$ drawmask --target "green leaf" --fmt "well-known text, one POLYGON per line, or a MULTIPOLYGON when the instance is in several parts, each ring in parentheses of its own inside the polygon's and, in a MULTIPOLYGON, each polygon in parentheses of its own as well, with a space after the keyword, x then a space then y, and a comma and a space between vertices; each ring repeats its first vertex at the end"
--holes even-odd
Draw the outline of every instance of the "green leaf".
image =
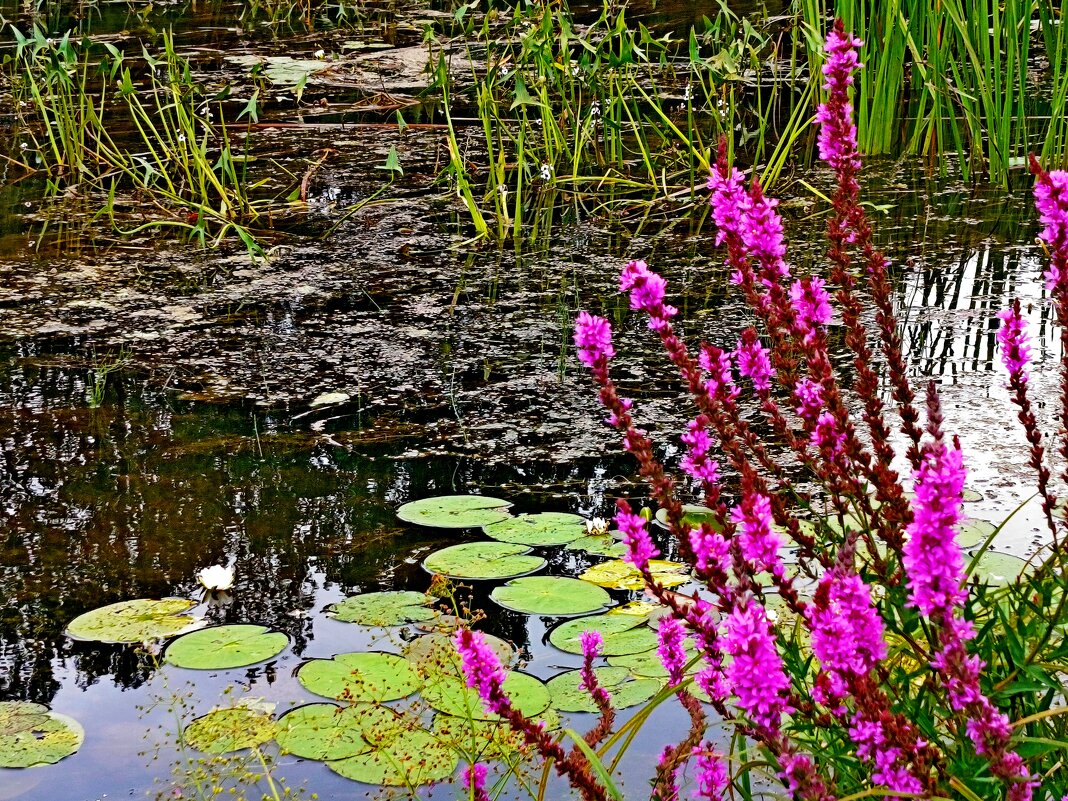
POLYGON ((84 739, 84 730, 76 721, 64 715, 50 711, 46 706, 34 703, 13 701, 0 703, 0 768, 23 768, 41 765, 53 764, 78 751, 84 739))
POLYGON ((342 699, 352 702, 383 702, 408 696, 420 689, 421 679, 405 658, 395 654, 375 652, 340 653, 332 659, 315 659, 307 662, 298 669, 297 677, 301 684, 312 693, 332 699, 342 699))
POLYGON ((397 727, 397 734, 377 743, 367 752, 349 758, 330 761, 326 763, 331 770, 346 778, 369 784, 389 786, 417 786, 449 778, 457 767, 458 756, 448 745, 439 742, 433 734, 421 728, 404 729, 397 727))
MULTIPOLYGON (((486 712, 476 689, 468 687, 462 678, 440 675, 429 681, 422 694, 424 698, 433 708, 450 715, 479 720, 498 720, 498 716, 486 712)), ((524 673, 511 671, 506 673, 503 689, 514 707, 528 717, 532 717, 546 710, 550 705, 550 695, 545 685, 539 679, 524 673)))
POLYGON ((185 742, 200 751, 219 754, 253 748, 262 745, 275 737, 277 730, 277 725, 272 716, 260 710, 246 706, 235 707, 215 710, 191 722, 186 728, 183 734, 185 742))
POLYGON ((324 761, 347 758, 369 751, 372 747, 364 737, 363 731, 387 726, 396 718, 395 713, 391 709, 369 704, 356 704, 345 706, 323 703, 314 703, 292 709, 278 721, 278 733, 276 737, 281 752, 303 758, 324 761))
MULTIPOLYGON (((446 674, 458 677, 462 675, 461 661, 450 635, 438 633, 432 633, 412 640, 404 649, 404 655, 421 675, 426 676, 430 674, 446 674)), ((507 667, 515 662, 517 655, 516 651, 509 643, 492 635, 483 634, 484 639, 503 666, 507 667)))
POLYGON ((395 146, 391 145, 384 164, 376 167, 376 169, 389 171, 398 175, 403 176, 403 172, 395 146))
POLYGON ((996 586, 1004 586, 1015 582, 1025 569, 1028 563, 1023 559, 1007 553, 986 551, 977 561, 971 575, 981 583, 996 586))
POLYGON ((616 559, 624 557, 629 552, 625 544, 609 536, 585 536, 566 544, 566 549, 582 551, 592 555, 603 556, 616 559))
MULTIPOLYGON (((613 709, 622 709, 643 703, 655 695, 661 688, 661 682, 653 678, 634 678, 626 668, 612 667, 602 667, 593 669, 599 685, 609 693, 613 709)), ((546 683, 552 698, 552 707, 565 712, 587 712, 591 713, 599 711, 588 690, 581 688, 581 671, 573 670, 558 675, 546 683)))
POLYGON ((554 628, 549 635, 549 643, 564 651, 576 654, 582 654, 581 636, 584 631, 597 631, 602 635, 603 643, 601 655, 606 656, 633 654, 655 649, 658 643, 657 633, 644 625, 645 617, 626 615, 602 615, 567 621, 554 628))
POLYGON ((288 646, 288 637, 284 633, 270 630, 265 627, 251 624, 238 624, 213 627, 187 634, 171 642, 164 652, 165 661, 180 667, 203 670, 216 670, 243 667, 265 661, 277 655, 288 646))
MULTIPOLYGON (((593 566, 580 575, 580 579, 606 588, 639 591, 645 589, 645 583, 641 573, 629 563, 622 560, 613 560, 593 566)), ((680 586, 690 580, 688 564, 653 559, 649 561, 649 566, 654 578, 664 587, 680 586)))
MULTIPOLYGON (((642 652, 630 654, 609 656, 608 661, 609 665, 627 670, 634 675, 647 678, 664 679, 668 678, 668 672, 663 666, 657 650, 648 650, 642 652)), ((684 642, 685 663, 691 665, 686 671, 686 675, 693 675, 706 666, 704 662, 699 660, 690 664, 698 652, 692 638, 687 637, 684 642)))
POLYGON ((339 621, 356 623, 361 625, 383 627, 394 626, 431 619, 436 612, 427 606, 437 600, 434 596, 412 591, 387 591, 368 593, 349 597, 327 608, 327 613, 339 621))
POLYGON ((514 88, 515 99, 508 110, 513 111, 519 107, 528 105, 538 107, 543 107, 541 103, 530 95, 521 75, 517 73, 515 79, 515 90, 514 88))
POLYGON ((611 604, 611 597, 602 589, 590 583, 576 579, 557 577, 527 577, 514 579, 492 591, 490 598, 506 609, 533 615, 558 616, 575 616, 602 610, 611 604))
MULTIPOLYGON (((703 523, 708 523, 716 531, 722 530, 713 510, 705 506, 690 504, 683 504, 683 525, 692 528, 697 528, 703 523)), ((667 510, 662 508, 657 510, 655 517, 656 523, 662 527, 667 528, 668 524, 667 510)))
POLYGON ((572 729, 568 729, 564 732, 570 737, 578 748, 582 751, 599 782, 605 789, 609 797, 616 801, 623 801, 621 793, 612 780, 610 775, 598 756, 589 745, 585 742, 584 738, 572 729))
POLYGON ((512 504, 506 501, 486 496, 470 495, 454 495, 428 498, 410 502, 403 505, 396 511, 398 516, 402 521, 430 527, 457 528, 480 527, 505 520, 511 515, 506 511, 512 504))
POLYGON ((538 556, 528 555, 531 549, 525 546, 511 543, 491 542, 474 542, 449 547, 429 555, 422 564, 426 570, 452 578, 465 579, 503 579, 526 575, 542 569, 546 564, 546 560, 538 556))
POLYGON ((202 626, 204 621, 182 614, 196 605, 192 600, 176 598, 167 598, 161 600, 139 599, 114 603, 83 614, 75 618, 67 627, 66 634, 77 639, 113 643, 134 643, 169 637, 202 626))
POLYGON ((499 541, 534 546, 553 546, 566 544, 584 536, 586 532, 585 519, 577 515, 565 513, 548 512, 535 514, 524 514, 483 527, 483 531, 490 537, 499 541))

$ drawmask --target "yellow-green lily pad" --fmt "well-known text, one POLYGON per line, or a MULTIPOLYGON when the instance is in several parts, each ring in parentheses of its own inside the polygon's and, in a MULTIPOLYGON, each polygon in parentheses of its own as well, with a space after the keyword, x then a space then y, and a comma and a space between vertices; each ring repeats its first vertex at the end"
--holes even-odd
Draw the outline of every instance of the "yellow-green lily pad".
MULTIPOLYGON (((421 675, 437 674, 462 675, 462 665, 451 636, 440 633, 432 633, 414 639, 405 646, 404 653, 421 675)), ((516 659, 516 650, 507 642, 492 635, 482 634, 486 643, 505 667, 511 665, 516 659)))
POLYGON ((278 726, 270 714, 252 707, 239 706, 214 710, 192 721, 186 728, 183 734, 184 741, 198 750, 209 753, 221 754, 257 747, 274 739, 278 726))
POLYGON ((546 565, 546 560, 541 557, 529 555, 531 549, 525 545, 492 541, 467 543, 448 547, 430 554, 423 562, 424 568, 430 572, 457 579, 472 580, 504 579, 528 575, 541 569, 546 565))
MULTIPOLYGON (((481 720, 497 720, 498 716, 486 712, 477 690, 467 686, 464 679, 445 675, 441 675, 429 680, 422 693, 424 699, 435 709, 449 715, 481 720)), ((502 688, 513 706, 529 718, 538 715, 550 706, 549 692, 541 681, 530 675, 514 671, 508 671, 502 688)))
POLYGON ((204 670, 217 670, 244 667, 265 661, 281 653, 288 646, 288 636, 282 632, 272 631, 262 626, 247 624, 236 624, 207 628, 184 635, 172 641, 164 652, 165 661, 179 667, 204 670))
POLYGON ((403 521, 425 526, 447 528, 467 528, 484 526, 503 521, 510 517, 508 510, 512 504, 506 501, 488 496, 470 495, 453 495, 428 498, 406 503, 397 510, 398 517, 403 521))
POLYGON ((611 597, 602 589, 588 582, 564 577, 526 577, 515 579, 495 588, 490 595, 491 599, 506 609, 533 615, 556 616, 575 616, 599 611, 611 605, 611 597))
MULTIPOLYGON (((721 527, 713 510, 703 505, 683 504, 683 525, 689 528, 697 528, 707 522, 715 531, 722 531, 721 527)), ((659 508, 655 515, 655 522, 663 528, 668 528, 667 509, 659 508)))
POLYGON ((78 616, 68 625, 66 633, 76 639, 112 643, 134 643, 170 637, 195 629, 203 625, 203 621, 183 614, 197 604, 191 600, 179 598, 167 598, 159 600, 138 599, 119 602, 90 611, 78 616))
POLYGON ((585 536, 566 544, 566 549, 581 551, 592 555, 603 556, 616 559, 622 558, 627 554, 628 550, 626 545, 610 536, 585 536))
MULTIPOLYGON (((640 653, 612 656, 607 659, 610 666, 622 668, 639 677, 666 680, 669 674, 662 664, 658 651, 654 650, 648 650, 640 653)), ((687 637, 683 644, 685 658, 687 665, 698 653, 691 637, 687 637)), ((686 675, 693 675, 705 666, 704 662, 699 660, 686 671, 686 675)))
POLYGON ((327 613, 340 621, 351 622, 366 626, 387 627, 428 620, 435 616, 435 611, 429 606, 437 600, 433 595, 410 591, 386 591, 367 593, 349 597, 327 608, 327 613))
MULTIPOLYGON (((995 586, 1002 586, 1014 583, 1028 566, 1026 560, 1010 554, 987 550, 978 560, 971 574, 972 577, 982 583, 995 586)), ((965 564, 969 562, 969 557, 965 554, 965 564)))
POLYGON ((28 702, 0 702, 0 768, 24 768, 53 764, 78 751, 84 739, 84 729, 70 717, 51 711, 44 705, 28 702))
POLYGON ((585 536, 586 532, 585 519, 575 514, 552 512, 533 514, 523 514, 483 527, 485 534, 495 540, 532 546, 550 546, 563 545, 585 536))
POLYGON ((417 691, 422 683, 420 677, 404 657, 394 654, 375 652, 340 653, 331 659, 314 659, 307 662, 298 669, 297 678, 304 687, 314 694, 333 699, 354 702, 383 702, 406 697, 417 691))
POLYGON ((414 726, 407 728, 395 726, 396 734, 377 742, 365 731, 364 735, 372 744, 372 748, 358 755, 343 759, 333 760, 326 763, 331 770, 348 779, 373 785, 414 787, 445 779, 452 775, 458 763, 458 755, 448 744, 442 742, 432 733, 414 726))
MULTIPOLYGON (((661 689, 661 682, 653 678, 635 678, 626 668, 608 667, 594 668, 594 673, 600 686, 608 692, 613 708, 622 709, 642 703, 648 700, 661 689)), ((581 679, 581 670, 572 670, 558 675, 547 683, 554 709, 565 712, 597 712, 598 709, 588 690, 580 687, 581 679)))
POLYGON ((364 736, 364 731, 380 729, 391 724, 396 717, 396 713, 385 707, 369 704, 357 704, 342 706, 325 703, 312 703, 290 710, 278 722, 277 742, 282 753, 304 758, 325 761, 348 758, 366 752, 372 748, 364 736))
MULTIPOLYGON (((644 580, 640 572, 629 563, 622 560, 613 560, 593 566, 580 575, 580 579, 611 589, 642 591, 645 587, 644 580)), ((655 559, 649 561, 649 568, 654 578, 664 587, 678 586, 689 581, 689 566, 683 563, 655 559)))
POLYGON ((606 656, 638 653, 656 648, 658 644, 658 635, 644 624, 645 616, 613 615, 606 614, 567 621, 554 628, 549 635, 549 640, 552 645, 570 653, 582 654, 581 636, 584 631, 597 631, 602 635, 603 643, 601 655, 606 656))

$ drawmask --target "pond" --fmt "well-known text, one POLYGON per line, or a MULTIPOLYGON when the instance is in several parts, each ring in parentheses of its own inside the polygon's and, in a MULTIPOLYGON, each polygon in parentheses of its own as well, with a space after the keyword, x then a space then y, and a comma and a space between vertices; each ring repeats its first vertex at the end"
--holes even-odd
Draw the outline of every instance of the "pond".
MULTIPOLYGON (((327 611, 347 597, 376 591, 427 590, 433 581, 422 560, 446 545, 487 540, 478 527, 443 531, 398 519, 402 504, 432 496, 478 494, 508 501, 511 514, 553 512, 608 517, 617 498, 648 501, 635 466, 603 423, 592 384, 573 353, 570 330, 580 308, 606 314, 620 330, 615 369, 670 466, 679 461, 678 435, 689 413, 680 387, 639 318, 617 293, 617 271, 627 259, 643 258, 666 275, 684 336, 730 346, 749 314, 729 285, 702 197, 663 203, 652 212, 591 214, 561 192, 547 196, 551 230, 525 248, 474 248, 457 205, 432 186, 442 140, 433 127, 389 135, 339 114, 324 125, 270 130, 271 146, 283 154, 331 146, 340 152, 314 179, 311 213, 265 260, 251 260, 242 249, 199 250, 183 243, 63 229, 64 216, 37 181, 13 182, 0 191, 0 484, 0 701, 35 701, 79 722, 86 735, 79 751, 54 765, 0 772, 0 800, 209 797, 220 777, 263 773, 264 766, 201 753, 179 741, 179 729, 214 708, 248 698, 278 714, 320 700, 296 676, 305 661, 365 650, 400 653, 420 631, 415 622, 387 629, 340 621, 327 611), (65 630, 78 615, 114 602, 166 596, 194 600, 191 613, 212 624, 256 624, 286 635, 283 650, 246 668, 197 670, 172 665, 158 648, 75 640, 65 630), (380 164, 394 146, 409 177, 385 203, 342 220, 342 208, 382 186, 380 164), (224 602, 204 596, 196 574, 212 564, 233 566, 236 583, 224 602), (327 240, 313 235, 339 221, 339 230, 327 240)), ((1041 285, 1042 256, 1025 176, 1014 193, 927 178, 913 165, 874 160, 865 190, 879 241, 895 264, 896 297, 911 373, 939 383, 949 431, 959 433, 970 473, 970 517, 999 523, 1030 495, 1031 484, 995 351, 996 312, 1020 296, 1036 333, 1036 396, 1053 397, 1057 350, 1041 285)), ((468 602, 488 615, 479 627, 514 646, 523 671, 544 680, 581 665, 581 657, 550 644, 547 632, 566 617, 508 611, 489 598, 497 582, 473 581, 468 602)), ((383 791, 268 746, 272 777, 308 797, 351 798, 383 791)), ((791 184, 783 206, 793 261, 799 270, 819 269, 825 210, 801 184, 791 184)), ((668 704, 642 730, 621 770, 628 798, 647 795, 646 764, 689 725, 684 713, 668 704)), ((993 551, 1027 558, 1043 543, 1030 505, 994 543, 993 551)), ((547 574, 573 577, 609 558, 561 546, 537 547, 547 574)), ((219 52, 234 41, 220 18, 184 18, 186 45, 219 52)), ((117 32, 130 17, 113 3, 86 16, 94 31, 117 32)), ((429 798, 457 797, 458 782, 421 790, 429 798)), ((274 28, 252 36, 257 53, 271 50, 274 28)), ((581 731, 596 722, 592 714, 562 713, 581 731)), ((611 590, 612 605, 639 599, 641 592, 611 590)), ((813 171, 804 180, 825 190, 829 176, 813 171)), ((400 28, 390 46, 419 30, 400 28)))

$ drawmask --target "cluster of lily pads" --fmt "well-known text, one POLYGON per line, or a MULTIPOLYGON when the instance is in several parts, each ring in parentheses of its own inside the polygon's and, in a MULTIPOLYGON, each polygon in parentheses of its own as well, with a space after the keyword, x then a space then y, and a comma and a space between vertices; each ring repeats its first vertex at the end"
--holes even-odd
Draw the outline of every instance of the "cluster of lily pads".
MULTIPOLYGON (((275 718, 273 706, 248 698, 195 719, 181 735, 184 743, 208 753, 225 753, 275 744, 279 753, 323 762, 338 775, 364 783, 410 787, 451 777, 460 763, 501 759, 513 764, 523 754, 523 742, 495 716, 486 713, 476 692, 467 687, 450 637, 457 620, 435 595, 412 590, 357 594, 327 608, 332 618, 390 635, 412 627, 423 633, 413 639, 386 636, 401 652, 363 651, 304 661, 295 676, 306 691, 323 699, 296 707, 275 718)), ((658 658, 655 625, 664 608, 641 601, 614 599, 607 590, 641 592, 642 578, 622 557, 624 546, 605 529, 577 515, 554 512, 512 515, 508 501, 485 496, 459 495, 424 499, 403 505, 397 515, 411 524, 450 529, 479 529, 487 538, 449 546, 427 555, 422 566, 432 574, 456 581, 498 581, 488 597, 506 610, 564 620, 549 630, 548 642, 563 653, 581 655, 581 632, 594 629, 603 636, 603 664, 594 671, 618 710, 644 703, 661 691, 668 677, 658 658), (535 575, 549 564, 535 549, 561 547, 604 559, 575 577, 535 575)), ((217 671, 247 667, 276 657, 290 644, 286 634, 249 623, 206 627, 203 620, 189 613, 197 602, 179 598, 126 600, 88 612, 70 622, 67 632, 72 638, 110 643, 137 643, 168 640, 161 661, 179 668, 217 671)), ((25 767, 53 763, 77 751, 85 735, 76 721, 34 703, 0 703, 0 767, 25 767)), ((519 657, 509 642, 487 638, 508 670, 504 688, 522 713, 557 729, 561 714, 592 713, 597 709, 574 669, 545 681, 515 669, 519 657)), ((976 569, 990 584, 1006 583, 1022 571, 1023 559, 986 551, 976 569)), ((675 588, 691 580, 686 564, 657 559, 650 564, 662 585, 675 588)), ((984 521, 968 521, 959 534, 963 546, 976 548, 995 530, 984 521)), ((705 507, 687 507, 687 524, 697 525, 711 514, 705 507)), ((686 642, 692 673, 702 666, 691 641, 686 642)), ((843 520, 835 525, 858 528, 860 521, 843 520)))

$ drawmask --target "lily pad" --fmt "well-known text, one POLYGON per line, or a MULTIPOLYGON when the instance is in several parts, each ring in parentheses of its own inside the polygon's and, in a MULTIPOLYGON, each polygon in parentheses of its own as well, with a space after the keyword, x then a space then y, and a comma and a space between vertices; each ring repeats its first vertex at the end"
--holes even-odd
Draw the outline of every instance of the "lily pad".
MULTIPOLYGON (((404 650, 404 654, 412 663, 420 674, 425 675, 432 673, 460 676, 462 670, 460 657, 455 648, 451 636, 439 633, 433 633, 413 639, 404 650)), ((511 665, 516 659, 516 650, 507 642, 494 636, 482 634, 486 643, 505 667, 511 665)))
POLYGON ((581 654, 581 636, 584 631, 591 630, 601 633, 603 641, 602 655, 606 656, 638 653, 656 648, 658 644, 658 635, 644 624, 646 617, 629 615, 605 615, 589 617, 568 621, 554 628, 549 635, 549 640, 554 646, 570 653, 581 654))
POLYGON ((577 515, 565 513, 547 512, 535 514, 523 514, 483 527, 485 534, 498 541, 535 546, 550 546, 563 545, 585 536, 586 532, 585 519, 577 515))
POLYGON ((510 517, 508 510, 512 503, 487 496, 469 495, 453 495, 428 498, 406 503, 397 510, 398 517, 403 521, 425 526, 447 528, 467 528, 484 526, 503 521, 510 517))
POLYGON ((387 591, 367 593, 349 597, 327 609, 327 613, 340 621, 355 623, 366 626, 386 627, 427 620, 435 616, 435 611, 428 606, 437 600, 434 596, 412 591, 387 591))
POLYGON ((533 615, 558 616, 575 616, 600 611, 611 604, 611 598, 606 591, 590 583, 576 579, 557 577, 526 577, 514 579, 494 589, 490 595, 491 599, 506 609, 533 615))
POLYGON ((204 670, 217 670, 244 667, 268 660, 283 651, 288 646, 288 636, 281 632, 272 631, 265 627, 251 624, 237 624, 213 627, 190 633, 172 641, 165 650, 165 661, 179 667, 204 670))
MULTIPOLYGON (((979 559, 971 575, 981 583, 996 586, 1002 586, 1014 583, 1027 567, 1027 561, 1021 558, 1007 553, 987 551, 979 559)), ((965 556, 966 565, 970 557, 965 556)))
POLYGON ((585 536, 566 544, 568 550, 582 551, 592 555, 603 556, 615 559, 621 558, 627 554, 628 549, 625 544, 609 536, 585 536))
POLYGON ((541 557, 529 555, 531 548, 519 544, 496 542, 474 542, 447 547, 429 555, 422 564, 426 570, 452 578, 472 580, 485 579, 504 579, 527 575, 543 568, 547 561, 541 557))
MULTIPOLYGON (((480 720, 496 720, 497 716, 486 712, 477 690, 468 687, 463 679, 447 676, 440 676, 425 687, 422 694, 425 700, 434 708, 446 714, 480 720)), ((513 671, 507 672, 503 687, 513 706, 529 718, 546 710, 550 705, 549 692, 540 680, 527 674, 513 671)))
POLYGON ((46 706, 34 703, 13 701, 0 703, 0 768, 24 768, 55 763, 78 751, 84 739, 84 730, 74 719, 49 710, 46 706))
POLYGON ((381 702, 403 698, 417 691, 422 683, 419 676, 405 658, 395 654, 375 652, 338 653, 333 659, 315 659, 307 662, 298 669, 297 678, 304 687, 314 694, 333 699, 343 699, 350 702, 381 702))
POLYGON ((283 86, 295 86, 315 73, 326 70, 329 66, 322 61, 315 59, 297 59, 287 56, 262 56, 242 54, 226 56, 226 59, 251 69, 260 66, 267 77, 275 84, 283 86))
POLYGON ((997 527, 991 522, 979 519, 965 518, 961 522, 956 535, 956 541, 960 548, 970 548, 982 545, 990 535, 996 531, 997 527))
MULTIPOLYGON (((662 664, 657 650, 649 650, 644 652, 608 657, 609 666, 625 669, 636 676, 661 680, 667 679, 668 673, 662 664)), ((687 665, 698 653, 691 637, 687 637, 683 644, 685 656, 687 665)), ((697 661, 686 671, 686 675, 693 675, 706 665, 701 661, 697 661)))
POLYGON ((282 753, 292 754, 298 757, 323 761, 347 758, 366 752, 372 747, 365 738, 363 732, 388 725, 395 717, 395 713, 384 707, 368 704, 357 704, 345 706, 323 703, 313 703, 290 710, 278 722, 277 742, 282 753))
POLYGON ((523 736, 514 730, 504 721, 479 720, 444 714, 437 714, 431 725, 431 731, 440 742, 456 752, 469 753, 476 748, 479 760, 486 760, 512 757, 517 753, 529 747, 525 745, 523 736))
POLYGON ((185 741, 197 750, 218 754, 254 748, 272 740, 277 733, 277 724, 271 715, 260 710, 246 706, 236 706, 232 708, 218 709, 196 719, 187 726, 183 735, 185 741))
POLYGON ((167 598, 162 600, 140 599, 118 602, 79 615, 68 625, 66 633, 75 639, 113 643, 134 643, 170 637, 203 626, 203 621, 183 614, 195 605, 194 601, 178 598, 167 598))
POLYGON ((403 729, 398 727, 397 735, 375 744, 370 750, 352 757, 326 762, 329 768, 343 777, 368 784, 390 786, 416 786, 446 779, 455 771, 458 761, 457 753, 445 743, 440 742, 433 734, 421 728, 403 729))
MULTIPOLYGON (((683 526, 691 528, 696 528, 706 522, 716 531, 722 530, 713 510, 703 505, 683 504, 683 526)), ((655 514, 655 522, 663 528, 668 528, 667 510, 661 507, 655 514)))
MULTIPOLYGON (((634 678, 626 668, 602 667, 593 669, 599 685, 608 691, 614 709, 622 709, 642 703, 648 700, 661 689, 661 682, 653 678, 634 678)), ((598 708, 587 690, 580 687, 581 679, 581 670, 572 670, 556 676, 547 683, 554 708, 566 712, 597 712, 598 708)))
MULTIPOLYGON (((629 563, 622 560, 613 560, 593 566, 580 575, 580 579, 611 589, 641 591, 646 587, 641 573, 629 563)), ((680 586, 690 580, 688 564, 653 559, 649 561, 649 566, 654 578, 664 587, 680 586)))

